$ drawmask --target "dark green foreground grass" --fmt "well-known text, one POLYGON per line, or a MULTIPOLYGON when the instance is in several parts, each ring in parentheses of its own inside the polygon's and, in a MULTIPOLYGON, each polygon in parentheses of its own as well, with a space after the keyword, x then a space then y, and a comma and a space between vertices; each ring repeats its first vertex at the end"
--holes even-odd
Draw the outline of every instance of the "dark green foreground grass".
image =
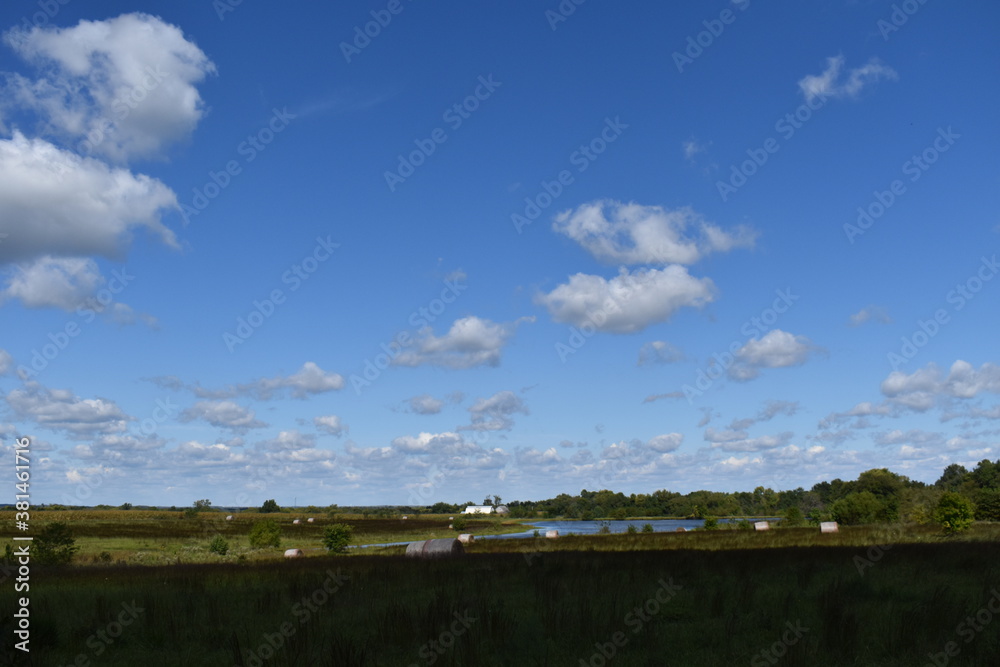
POLYGON ((483 553, 445 561, 417 561, 394 556, 331 557, 241 566, 101 567, 33 571, 31 583, 32 650, 30 663, 12 649, 13 591, 6 585, 0 594, 0 664, 144 666, 167 665, 187 666, 504 665, 602 665, 598 645, 615 652, 607 665, 925 665, 952 640, 961 652, 949 665, 995 665, 1000 654, 1000 618, 992 619, 971 635, 959 631, 962 620, 984 608, 1000 585, 1000 545, 994 543, 899 544, 887 550, 830 546, 721 551, 676 550, 612 552, 483 553), (760 653, 788 636, 789 623, 800 628, 801 636, 768 659, 760 653), (118 619, 132 603, 142 610, 126 628, 114 626, 118 619), (350 578, 329 596, 321 587, 336 573, 350 578), (438 640, 450 647, 439 652, 427 643, 438 640), (860 574, 858 556, 870 563, 860 574), (672 596, 663 583, 681 587, 672 596), (269 636, 277 651, 266 650, 269 636))

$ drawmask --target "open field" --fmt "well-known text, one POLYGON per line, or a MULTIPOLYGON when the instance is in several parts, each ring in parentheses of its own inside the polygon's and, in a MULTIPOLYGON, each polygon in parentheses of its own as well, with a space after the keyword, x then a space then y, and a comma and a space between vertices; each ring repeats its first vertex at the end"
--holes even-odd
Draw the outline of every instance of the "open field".
MULTIPOLYGON (((317 517, 314 524, 290 525, 291 515, 241 514, 231 522, 213 514, 185 520, 172 513, 129 514, 127 522, 113 512, 54 512, 43 520, 70 520, 85 547, 75 566, 31 569, 32 660, 43 665, 236 665, 241 667, 336 665, 796 665, 925 665, 937 654, 938 664, 990 664, 1000 649, 1000 525, 981 523, 960 537, 946 537, 930 526, 855 527, 824 535, 815 528, 777 529, 763 533, 735 529, 681 533, 623 534, 477 541, 461 559, 423 562, 402 557, 403 546, 358 550, 347 556, 327 556, 318 545, 323 525, 346 519, 317 517), (277 549, 249 550, 245 541, 250 524, 263 517, 280 521, 284 546, 317 547, 302 559, 284 560, 277 549), (207 552, 205 528, 226 535, 243 553, 221 557, 207 552), (91 556, 108 549, 119 555, 106 564, 91 556)), ((348 519, 360 540, 422 539, 431 534, 453 535, 444 517, 410 519, 348 519)), ((0 632, 11 637, 13 590, 5 586, 0 594, 0 632)), ((0 664, 29 664, 5 642, 0 664)), ((495 524, 489 519, 469 523, 485 529, 495 524)))
MULTIPOLYGON (((598 536, 577 540, 484 541, 463 559, 421 562, 396 556, 321 557, 240 565, 116 566, 36 570, 32 578, 33 657, 37 664, 166 665, 573 665, 586 664, 645 665, 922 665, 953 641, 961 654, 949 664, 985 664, 1000 653, 1000 621, 989 608, 1000 585, 1000 545, 995 541, 934 540, 891 546, 781 547, 737 550, 676 548, 686 536, 719 541, 725 534, 675 535, 646 541, 642 551, 633 536, 598 536), (483 550, 529 546, 536 541, 538 548, 595 546, 593 550, 474 553, 483 550), (623 551, 595 550, 600 542, 623 551), (978 615, 978 630, 963 622, 978 615)), ((848 539, 866 542, 883 536, 878 530, 857 529, 848 539)), ((773 535, 741 535, 780 542, 800 531, 774 531, 773 535)), ((13 609, 10 588, 4 588, 0 609, 13 609)), ((12 618, 5 616, 0 630, 8 637, 12 618)), ((9 651, 0 662, 18 664, 9 651)))
MULTIPOLYGON (((78 564, 101 562, 101 553, 112 563, 155 565, 161 564, 238 562, 245 560, 266 560, 280 557, 284 548, 300 548, 308 555, 325 553, 321 540, 324 528, 335 523, 345 523, 355 528, 351 545, 390 543, 457 536, 458 531, 449 528, 449 515, 381 519, 363 518, 359 515, 337 515, 332 518, 324 514, 243 512, 235 514, 232 521, 225 521, 226 513, 204 512, 193 518, 184 517, 183 512, 130 510, 77 510, 73 511, 37 511, 32 514, 32 524, 36 531, 56 521, 67 523, 80 549, 74 562, 78 564), (251 549, 247 538, 254 522, 268 519, 276 521, 281 527, 281 547, 277 549, 251 549), (215 535, 222 535, 231 545, 226 557, 209 552, 208 545, 215 535), (310 515, 315 517, 314 523, 305 522, 310 515), (301 519, 301 524, 292 524, 293 519, 301 519)), ((482 535, 526 531, 526 524, 513 520, 480 517, 467 519, 467 528, 460 532, 472 532, 482 535)), ((0 520, 9 526, 14 518, 14 512, 0 512, 0 520)))

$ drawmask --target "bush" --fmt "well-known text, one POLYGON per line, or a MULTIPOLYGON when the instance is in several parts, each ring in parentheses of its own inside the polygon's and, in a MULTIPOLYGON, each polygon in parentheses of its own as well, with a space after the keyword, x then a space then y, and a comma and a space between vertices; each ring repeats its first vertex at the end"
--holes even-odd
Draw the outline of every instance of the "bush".
POLYGON ((714 517, 707 517, 704 519, 703 530, 718 530, 718 519, 714 517))
POLYGON ((647 523, 643 525, 642 532, 645 533, 650 533, 654 532, 654 529, 652 525, 653 524, 647 523))
POLYGON ((638 530, 634 524, 629 524, 627 528, 627 533, 630 534, 634 534, 638 533, 638 530))
POLYGON ((975 509, 971 501, 956 492, 946 492, 942 496, 935 510, 934 518, 947 533, 957 533, 966 530, 972 526, 974 519, 975 509))
POLYGON ((806 522, 800 509, 796 506, 792 506, 785 512, 782 523, 784 526, 797 527, 801 526, 806 522))
POLYGON ((837 522, 844 525, 856 525, 876 523, 884 513, 883 503, 870 491, 863 491, 849 494, 833 503, 831 507, 831 513, 837 522))
POLYGON ((208 548, 210 552, 223 556, 227 555, 229 548, 229 544, 222 535, 216 535, 211 541, 208 548))
POLYGON ((463 516, 457 516, 452 522, 452 528, 455 530, 460 532, 466 529, 467 525, 467 519, 463 516))
POLYGON ((610 534, 611 532, 610 521, 601 521, 600 524, 599 534, 610 534))
POLYGON ((256 522, 252 527, 249 534, 249 541, 252 548, 280 547, 280 526, 273 520, 268 519, 256 522))
POLYGON ((280 508, 274 499, 265 500, 260 509, 260 513, 272 513, 279 512, 280 508))
POLYGON ((322 541, 327 550, 333 553, 340 553, 344 552, 351 539, 353 533, 353 529, 350 525, 339 523, 325 528, 323 535, 322 541))
POLYGON ((63 564, 71 562, 78 549, 67 525, 63 522, 54 522, 45 527, 34 539, 35 560, 44 565, 63 564))

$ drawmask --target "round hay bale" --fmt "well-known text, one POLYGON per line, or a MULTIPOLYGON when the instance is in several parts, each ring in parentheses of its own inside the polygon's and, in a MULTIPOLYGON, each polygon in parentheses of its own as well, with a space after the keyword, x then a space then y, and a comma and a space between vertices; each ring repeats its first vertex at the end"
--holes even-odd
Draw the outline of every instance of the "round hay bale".
POLYGON ((450 538, 435 539, 413 542, 408 545, 406 549, 405 555, 409 557, 431 558, 438 557, 447 557, 460 556, 464 554, 464 548, 462 544, 458 539, 450 538))
POLYGON ((835 533, 839 532, 839 527, 837 522, 820 522, 821 533, 835 533))
POLYGON ((451 517, 449 517, 449 519, 450 521, 455 519, 454 518, 453 516, 451 517))
POLYGON ((679 527, 675 529, 675 532, 687 532, 687 529, 684 527, 679 527))
POLYGON ((314 522, 314 518, 311 517, 307 519, 308 524, 309 523, 313 523, 314 522))
POLYGON ((457 539, 464 544, 469 544, 475 541, 474 535, 470 534, 460 534, 457 539))
POLYGON ((766 531, 770 530, 770 523, 766 521, 754 522, 754 527, 755 531, 766 531))
POLYGON ((298 519, 296 519, 291 522, 294 524, 299 524, 302 522, 298 519))
POLYGON ((285 550, 284 555, 285 558, 294 558, 301 557, 304 555, 302 550, 295 548, 285 550))
POLYGON ((559 537, 559 533, 558 530, 548 530, 545 534, 546 539, 547 538, 554 539, 559 537))
POLYGON ((408 518, 408 516, 404 515, 402 517, 403 520, 407 520, 408 518))
POLYGON ((228 515, 225 520, 227 521, 231 521, 235 518, 231 515, 228 515))

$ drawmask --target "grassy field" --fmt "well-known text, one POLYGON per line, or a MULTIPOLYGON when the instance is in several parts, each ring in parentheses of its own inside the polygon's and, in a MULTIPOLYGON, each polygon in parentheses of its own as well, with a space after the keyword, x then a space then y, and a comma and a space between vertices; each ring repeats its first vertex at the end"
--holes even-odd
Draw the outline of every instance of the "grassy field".
MULTIPOLYGON (((70 665, 301 666, 386 665, 593 665, 995 665, 1000 643, 1000 525, 979 524, 960 538, 946 537, 931 527, 859 527, 824 536, 815 528, 773 530, 765 533, 736 530, 477 541, 463 558, 433 561, 407 559, 399 546, 350 556, 316 555, 308 558, 184 563, 167 566, 99 565, 31 570, 32 663, 12 649, 14 594, 9 585, 0 589, 0 664, 70 665)), ((424 530, 411 519, 401 531, 392 519, 366 528, 369 535, 416 535, 424 530)), ((203 539, 153 515, 149 520, 175 532, 162 540, 203 539)), ((109 526, 109 540, 156 540, 153 536, 115 534, 109 526)))
MULTIPOLYGON (((290 513, 263 514, 252 512, 235 513, 232 521, 225 521, 226 513, 204 512, 193 518, 185 517, 182 512, 158 511, 83 510, 79 511, 43 511, 32 514, 32 526, 36 531, 53 522, 66 522, 80 548, 75 563, 83 565, 103 562, 101 554, 111 563, 151 565, 193 563, 219 563, 280 558, 285 548, 301 548, 307 556, 323 554, 322 535, 325 527, 335 523, 346 523, 354 528, 351 545, 379 544, 458 536, 458 531, 447 528, 450 523, 448 515, 382 519, 363 518, 355 515, 314 515, 314 524, 306 521, 311 515, 290 513), (277 549, 250 549, 248 535, 253 524, 264 519, 275 520, 281 527, 281 547, 277 549), (222 535, 230 544, 228 555, 221 556, 209 551, 208 546, 214 535, 222 535), (295 518, 302 521, 297 525, 291 523, 295 518)), ((481 535, 520 532, 527 528, 518 521, 478 518, 468 520, 464 531, 481 535)), ((0 522, 10 525, 14 518, 13 512, 0 512, 0 522)))

